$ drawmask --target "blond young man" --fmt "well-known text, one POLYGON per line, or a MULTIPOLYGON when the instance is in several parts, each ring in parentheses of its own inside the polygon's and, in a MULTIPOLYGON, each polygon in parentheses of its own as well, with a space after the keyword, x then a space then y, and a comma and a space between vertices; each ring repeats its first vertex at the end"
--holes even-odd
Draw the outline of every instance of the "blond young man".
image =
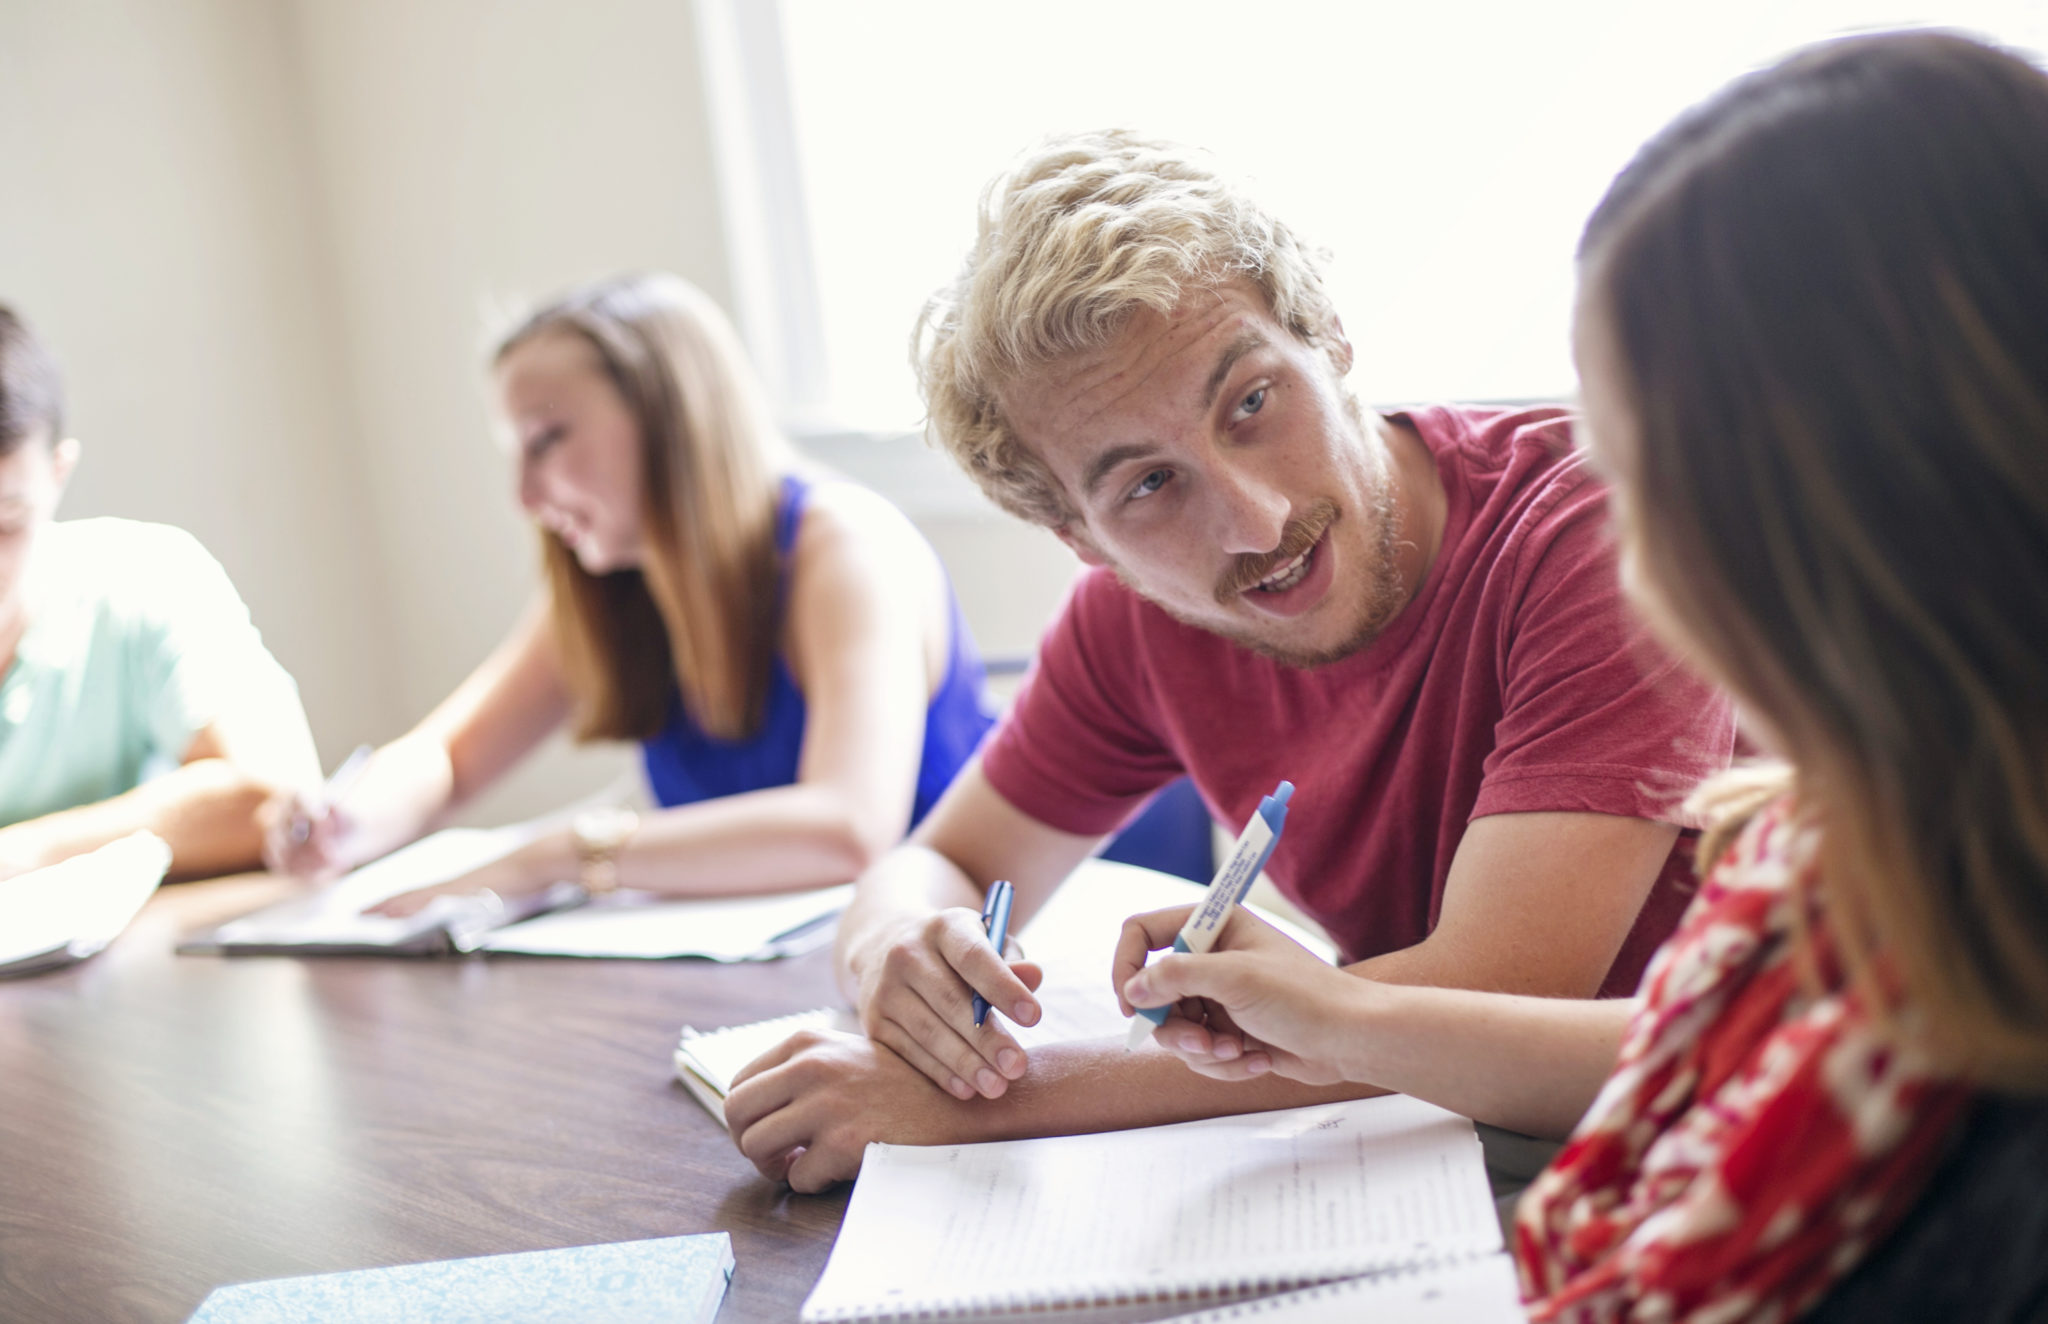
POLYGON ((1353 353, 1307 249, 1279 222, 1186 153, 1120 133, 1050 143, 991 189, 964 274, 928 308, 920 333, 921 372, 934 434, 999 505, 1052 530, 1090 567, 1044 639, 1035 675, 1007 720, 911 839, 863 876, 840 931, 836 960, 868 1036, 799 1035, 748 1068, 726 1109, 737 1144, 766 1173, 808 1191, 854 1175, 868 1140, 919 1143, 1112 1129, 1358 1094, 1268 1078, 1246 1085, 1199 1080, 1164 1053, 1085 1043, 1024 1052, 995 1018, 973 1025, 973 994, 1022 1025, 1037 1021, 1034 966, 999 960, 981 936, 977 905, 992 879, 1012 880, 1018 925, 1155 789, 1186 772, 1220 821, 1239 824, 1281 777, 1297 783, 1287 834, 1267 869, 1282 891, 1328 930, 1353 968, 1376 979, 1574 997, 1627 993, 1683 906, 1688 852, 1675 816, 1682 791, 1727 761, 1734 737, 1730 708, 1631 626, 1618 587, 1602 492, 1572 448, 1564 412, 1438 408, 1369 415, 1343 387, 1353 353))

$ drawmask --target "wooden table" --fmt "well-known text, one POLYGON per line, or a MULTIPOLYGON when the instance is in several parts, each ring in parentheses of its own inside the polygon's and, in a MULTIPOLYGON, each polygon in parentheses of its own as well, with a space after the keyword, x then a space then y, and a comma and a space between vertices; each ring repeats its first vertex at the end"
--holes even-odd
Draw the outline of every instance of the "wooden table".
POLYGON ((177 937, 273 900, 284 885, 261 876, 165 887, 114 947, 78 968, 0 983, 0 1321, 180 1321, 218 1284, 453 1257, 725 1230, 738 1264, 720 1321, 791 1320, 823 1267, 847 1196, 803 1197, 760 1179, 719 1126, 672 1078, 670 1053, 680 1025, 723 1026, 833 1002, 828 954, 758 965, 495 958, 459 960, 173 956, 177 937))

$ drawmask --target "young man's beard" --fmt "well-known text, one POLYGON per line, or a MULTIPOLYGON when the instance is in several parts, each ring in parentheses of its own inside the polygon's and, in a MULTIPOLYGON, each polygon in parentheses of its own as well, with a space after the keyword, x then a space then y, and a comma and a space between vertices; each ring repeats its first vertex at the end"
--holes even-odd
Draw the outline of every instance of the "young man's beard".
MULTIPOLYGON (((1312 669, 1350 657, 1371 643, 1406 603, 1396 557, 1401 539, 1401 519, 1390 474, 1383 469, 1367 498, 1367 507, 1347 518, 1364 520, 1368 535, 1363 549, 1364 561, 1349 572, 1357 587, 1351 598, 1360 611, 1356 625, 1336 643, 1319 649, 1296 649, 1273 643, 1255 631, 1223 627, 1213 620, 1199 619, 1151 596, 1115 562, 1109 563, 1121 582, 1186 625, 1218 635, 1276 662, 1298 669, 1312 669)), ((1339 512, 1334 502, 1320 498, 1305 516, 1290 521, 1275 552, 1259 558, 1247 558, 1228 575, 1216 595, 1224 603, 1235 597, 1231 586, 1253 584, 1327 534, 1339 512)), ((1317 557, 1331 554, 1326 546, 1315 553, 1317 557)))

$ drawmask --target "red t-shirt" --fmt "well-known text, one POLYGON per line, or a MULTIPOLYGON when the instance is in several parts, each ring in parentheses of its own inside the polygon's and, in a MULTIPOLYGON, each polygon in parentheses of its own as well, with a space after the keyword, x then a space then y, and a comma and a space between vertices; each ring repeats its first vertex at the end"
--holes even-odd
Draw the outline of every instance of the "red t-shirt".
MULTIPOLYGON (((1435 407, 1400 415, 1432 450, 1448 499, 1442 542, 1420 592, 1370 645, 1348 658, 1310 671, 1289 667, 1171 617, 1101 570, 1082 576, 1041 645, 1031 677, 982 755, 989 782, 1018 809, 1058 830, 1085 835, 1111 832, 1167 781, 1186 772, 1218 821, 1240 827, 1281 778, 1296 783, 1285 834, 1266 868, 1274 883, 1355 961, 1417 944, 1434 928, 1453 855, 1473 818, 1508 812, 1579 811, 1679 822, 1678 803, 1702 777, 1727 765, 1735 733, 1730 703, 1667 657, 1634 619, 1620 592, 1603 488, 1570 446, 1569 421, 1561 409, 1510 411, 1435 407)), ((1675 925, 1692 888, 1689 835, 1680 839, 1601 991, 1607 996, 1632 993, 1650 954, 1675 925)))

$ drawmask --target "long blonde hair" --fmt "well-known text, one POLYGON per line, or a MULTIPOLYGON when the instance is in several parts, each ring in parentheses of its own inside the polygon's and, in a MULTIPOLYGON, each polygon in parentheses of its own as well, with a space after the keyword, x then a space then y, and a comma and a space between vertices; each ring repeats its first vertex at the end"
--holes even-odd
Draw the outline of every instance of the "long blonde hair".
POLYGON ((539 532, 555 627, 576 711, 574 726, 579 739, 643 739, 657 734, 670 717, 672 688, 679 687, 685 709, 706 733, 732 740, 758 728, 777 642, 779 569, 775 535, 779 479, 794 463, 790 446, 771 420, 733 327, 707 295, 678 277, 655 274, 618 277, 580 288, 533 312, 497 343, 492 362, 500 364, 517 347, 543 334, 575 334, 591 346, 638 426, 641 443, 645 552, 641 569, 592 576, 555 533, 539 532))
POLYGON ((1638 434, 1622 465, 1644 581, 1717 674, 1770 729, 1796 769, 1796 796, 1823 831, 1819 896, 1852 972, 1876 995, 1896 976, 1914 1032, 1985 1082, 2048 1088, 2048 76, 2015 57, 1952 35, 1921 33, 1851 38, 1813 49, 1736 84, 1658 135, 1617 180, 1589 223, 1580 251, 1586 308, 1606 325, 1638 434))

